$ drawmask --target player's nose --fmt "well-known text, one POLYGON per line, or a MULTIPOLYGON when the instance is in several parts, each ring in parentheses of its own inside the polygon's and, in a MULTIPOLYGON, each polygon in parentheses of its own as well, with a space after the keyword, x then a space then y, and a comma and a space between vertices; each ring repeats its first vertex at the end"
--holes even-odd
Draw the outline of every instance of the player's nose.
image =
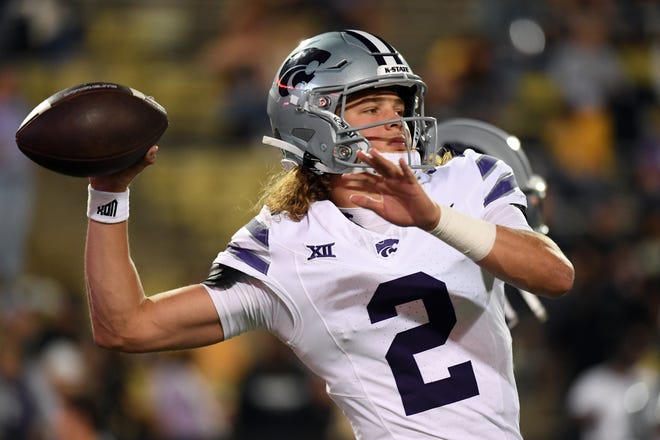
POLYGON ((386 113, 385 116, 388 122, 385 124, 387 127, 394 128, 398 128, 402 127, 401 114, 396 110, 392 108, 393 109, 389 109, 386 113))

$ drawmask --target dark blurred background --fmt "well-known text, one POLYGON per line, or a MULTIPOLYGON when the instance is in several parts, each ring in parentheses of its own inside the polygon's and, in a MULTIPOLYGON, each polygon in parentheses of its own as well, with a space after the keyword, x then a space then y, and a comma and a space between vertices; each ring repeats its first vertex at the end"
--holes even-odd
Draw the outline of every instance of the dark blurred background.
POLYGON ((105 81, 126 84, 156 98, 169 111, 170 127, 160 142, 159 160, 133 183, 130 230, 133 255, 148 293, 204 280, 215 254, 224 248, 232 233, 256 213, 253 206, 267 175, 279 168, 278 152, 258 142, 269 130, 265 110, 266 94, 278 65, 299 40, 322 31, 356 27, 381 35, 397 47, 430 87, 427 108, 437 118, 467 117, 485 120, 519 136, 536 171, 547 179, 549 189, 544 209, 551 236, 561 245, 576 267, 575 288, 562 299, 543 302, 548 312, 547 322, 538 321, 514 292, 509 292, 520 321, 512 330, 524 437, 529 440, 660 439, 658 310, 660 258, 660 2, 652 0, 333 0, 0 0, 0 439, 169 439, 173 440, 250 439, 349 439, 348 429, 315 377, 310 376, 279 343, 260 331, 213 347, 175 353, 128 355, 101 350, 91 343, 83 276, 86 180, 57 175, 34 166, 15 148, 14 133, 31 108, 58 90, 84 82, 105 81))

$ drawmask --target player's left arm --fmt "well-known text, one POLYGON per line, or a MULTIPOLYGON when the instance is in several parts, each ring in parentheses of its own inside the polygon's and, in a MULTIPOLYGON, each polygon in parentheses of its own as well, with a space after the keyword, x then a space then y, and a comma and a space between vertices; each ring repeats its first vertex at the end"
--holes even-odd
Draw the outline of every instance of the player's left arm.
POLYGON ((572 288, 575 268, 553 240, 540 233, 506 227, 465 215, 451 208, 438 206, 425 192, 404 160, 397 166, 384 158, 373 148, 369 155, 359 152, 359 158, 374 168, 380 175, 366 173, 345 175, 341 177, 349 182, 357 192, 349 197, 356 205, 372 210, 392 223, 402 226, 416 226, 429 232, 461 251, 482 267, 498 278, 516 287, 542 296, 559 297, 572 288), (365 195, 363 191, 380 194, 377 198, 365 195))
POLYGON ((510 228, 497 224, 494 244, 486 256, 475 262, 500 279, 514 286, 541 296, 554 297, 559 297, 572 288, 574 277, 574 267, 555 242, 548 237, 538 232, 510 228))

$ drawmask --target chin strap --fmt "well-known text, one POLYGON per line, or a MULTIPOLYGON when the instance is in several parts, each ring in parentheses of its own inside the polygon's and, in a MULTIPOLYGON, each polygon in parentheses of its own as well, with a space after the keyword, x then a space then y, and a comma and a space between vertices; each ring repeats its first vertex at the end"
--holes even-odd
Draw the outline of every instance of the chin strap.
MULTIPOLYGON (((305 157, 305 152, 297 146, 282 140, 268 136, 263 136, 262 141, 263 144, 275 147, 284 151, 288 152, 301 159, 305 157)), ((288 170, 294 167, 292 166, 298 165, 298 163, 288 158, 283 158, 281 162, 283 168, 288 170)), ((325 173, 333 173, 333 171, 321 163, 320 162, 316 162, 313 167, 314 170, 325 173)))
POLYGON ((275 147, 291 153, 299 157, 303 157, 304 151, 294 145, 279 139, 267 136, 263 136, 262 141, 265 145, 267 145, 275 147))

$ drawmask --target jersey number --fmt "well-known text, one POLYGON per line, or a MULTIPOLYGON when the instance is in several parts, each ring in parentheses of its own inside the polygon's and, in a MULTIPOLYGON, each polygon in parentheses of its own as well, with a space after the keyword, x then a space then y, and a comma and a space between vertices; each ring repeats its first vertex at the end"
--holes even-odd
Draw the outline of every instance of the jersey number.
POLYGON ((467 361, 447 368, 451 376, 433 382, 425 383, 413 355, 445 344, 456 322, 455 312, 444 283, 422 272, 419 272, 381 284, 368 304, 367 310, 372 324, 397 316, 396 306, 420 299, 427 311, 429 322, 399 333, 395 337, 386 354, 386 359, 391 369, 407 416, 476 396, 479 392, 471 362, 467 361))

